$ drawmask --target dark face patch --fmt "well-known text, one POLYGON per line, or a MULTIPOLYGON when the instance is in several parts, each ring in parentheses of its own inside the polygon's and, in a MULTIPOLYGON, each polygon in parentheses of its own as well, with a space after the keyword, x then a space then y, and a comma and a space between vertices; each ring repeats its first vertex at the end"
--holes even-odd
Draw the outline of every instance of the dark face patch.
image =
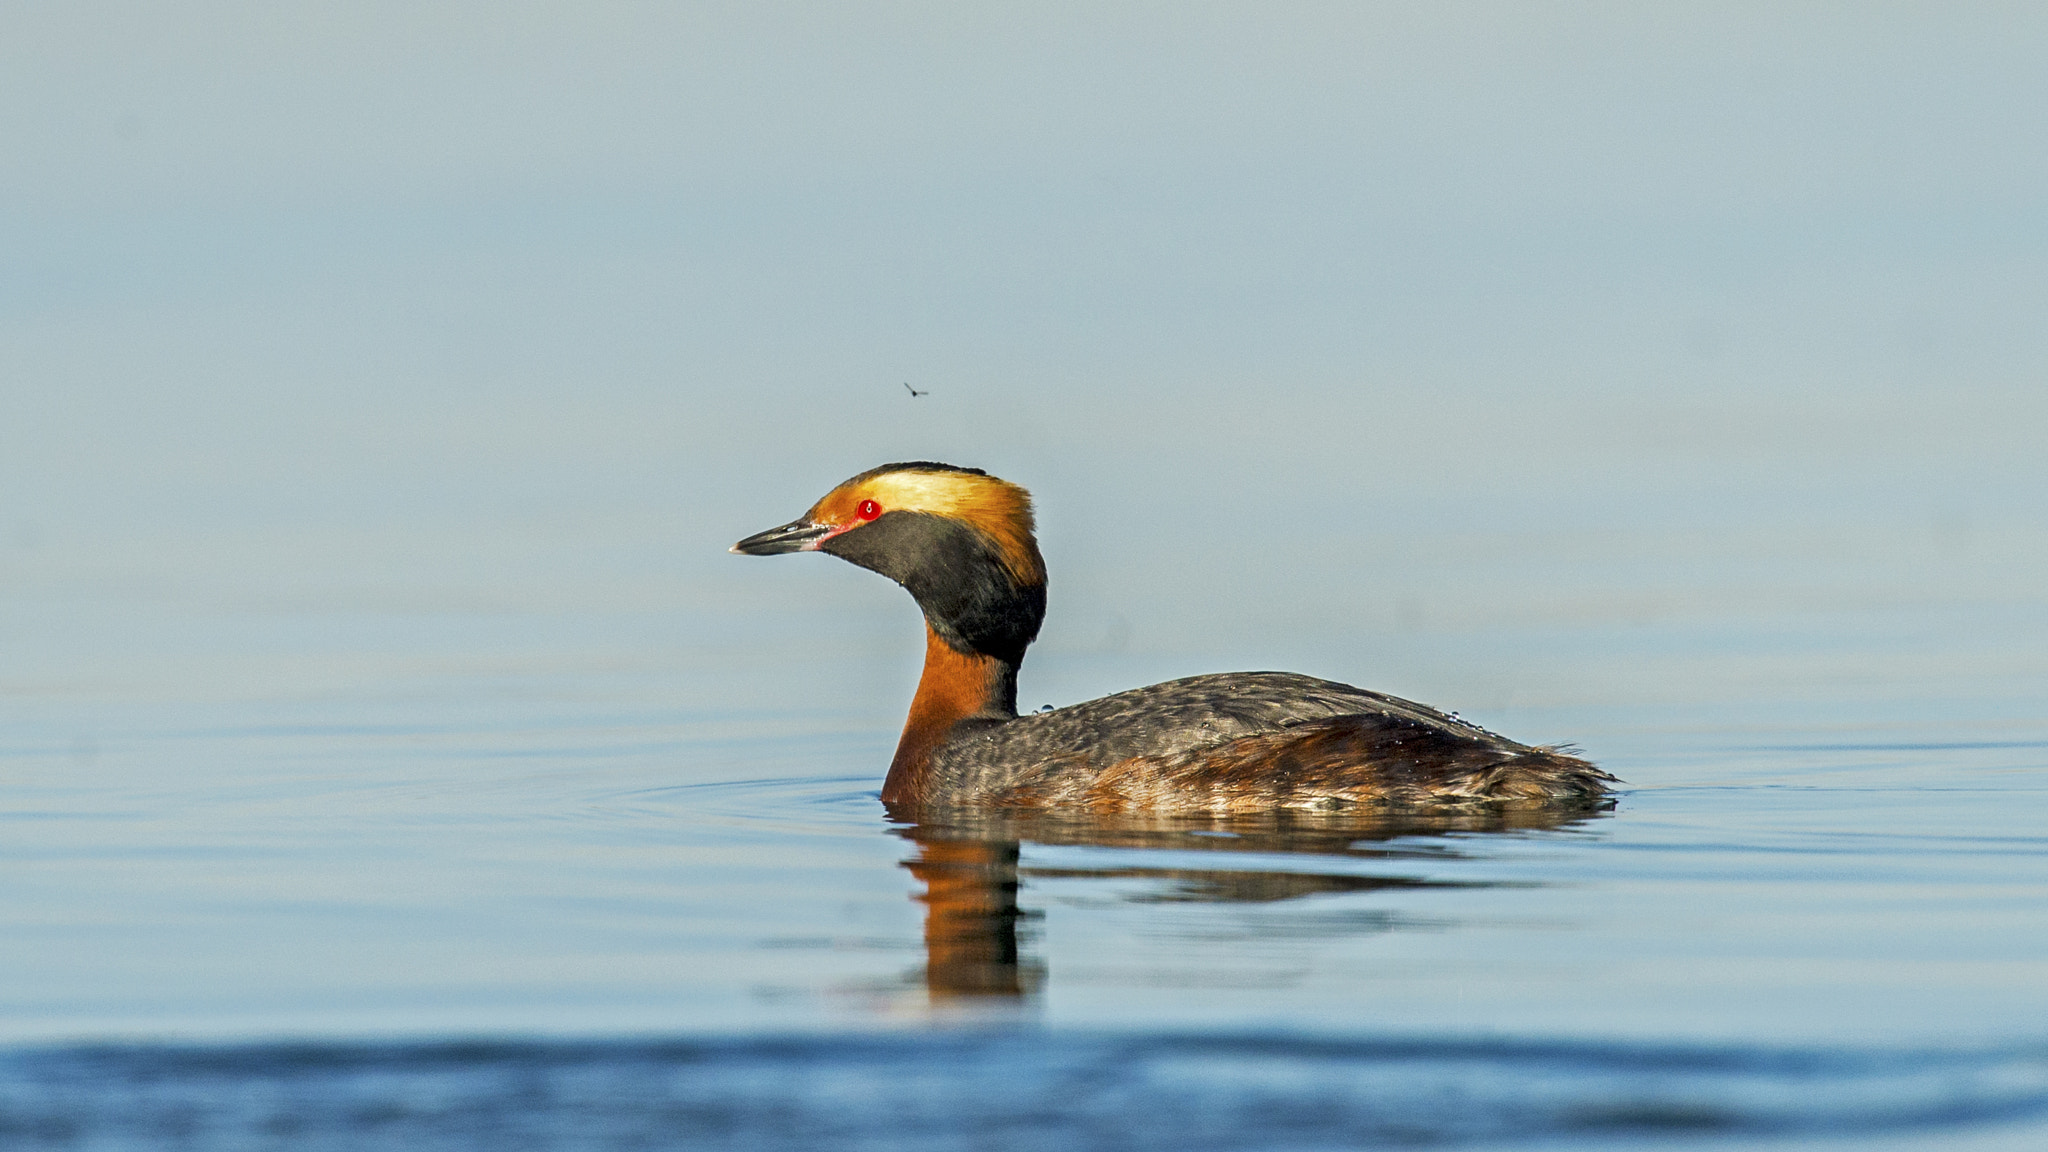
POLYGON ((919 604, 932 630, 959 652, 977 652, 1018 664, 1040 628, 1045 610, 1045 586, 1020 586, 1011 578, 994 541, 972 526, 951 518, 922 512, 892 511, 866 525, 827 539, 819 549, 885 576, 904 586, 919 604))

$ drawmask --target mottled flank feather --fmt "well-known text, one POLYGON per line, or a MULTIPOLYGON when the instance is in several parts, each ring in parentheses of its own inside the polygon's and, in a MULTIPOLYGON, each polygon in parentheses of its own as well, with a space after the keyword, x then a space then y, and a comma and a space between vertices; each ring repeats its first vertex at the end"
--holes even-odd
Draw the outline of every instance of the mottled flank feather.
POLYGON ((1238 673, 1189 678, 1122 693, 1067 709, 961 730, 932 759, 934 790, 957 802, 1023 807, 1081 807, 1104 812, 1140 811, 1238 813, 1285 809, 1330 810, 1359 806, 1404 806, 1489 802, 1553 804, 1598 801, 1616 779, 1585 761, 1555 749, 1525 746, 1424 706, 1350 686, 1284 673, 1238 673))
POLYGON ((1278 808, 1337 809, 1358 806, 1413 806, 1465 801, 1554 802, 1597 799, 1611 777, 1580 759, 1545 749, 1530 749, 1476 762, 1470 747, 1413 722, 1379 716, 1360 716, 1320 722, 1304 729, 1241 739, 1210 749, 1169 757, 1133 757, 1098 770, 1084 761, 1052 770, 1040 784, 1011 789, 990 797, 992 803, 1028 805, 1079 805, 1101 811, 1167 810, 1242 813, 1278 808))

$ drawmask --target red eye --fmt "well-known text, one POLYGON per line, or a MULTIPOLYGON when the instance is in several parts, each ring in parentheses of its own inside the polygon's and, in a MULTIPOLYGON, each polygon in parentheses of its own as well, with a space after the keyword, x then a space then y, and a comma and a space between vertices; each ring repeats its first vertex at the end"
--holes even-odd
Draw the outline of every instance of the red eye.
POLYGON ((863 501, 858 505, 857 514, 862 521, 871 521, 879 517, 883 513, 880 505, 871 498, 863 501))

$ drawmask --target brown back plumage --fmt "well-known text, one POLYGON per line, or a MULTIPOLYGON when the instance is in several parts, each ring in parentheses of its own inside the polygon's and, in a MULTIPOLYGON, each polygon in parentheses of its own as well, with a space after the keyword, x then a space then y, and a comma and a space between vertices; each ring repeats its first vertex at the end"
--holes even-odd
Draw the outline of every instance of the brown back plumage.
POLYGON ((1598 801, 1615 778, 1577 757, 1552 749, 1528 747, 1422 705, 1338 683, 1285 673, 1234 673, 1187 678, 996 724, 963 725, 935 755, 930 770, 935 793, 956 802, 1032 807, 1080 806, 1100 811, 1196 811, 1218 813, 1479 802, 1564 803, 1598 801))

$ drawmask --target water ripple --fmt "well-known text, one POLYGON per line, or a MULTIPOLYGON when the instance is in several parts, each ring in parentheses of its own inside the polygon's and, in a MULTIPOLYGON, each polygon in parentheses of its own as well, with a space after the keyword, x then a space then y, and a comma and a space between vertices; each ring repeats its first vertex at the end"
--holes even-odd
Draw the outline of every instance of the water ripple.
POLYGON ((1495 1040, 1328 1039, 1187 1034, 1118 1035, 1020 1030, 909 1035, 614 1041, 270 1044, 217 1047, 110 1046, 26 1049, 0 1055, 0 1133, 18 1150, 266 1147, 437 1150, 522 1148, 867 1149, 1061 1148, 1205 1150, 1440 1145, 1613 1147, 1683 1138, 1687 1146, 1726 1146, 1766 1138, 1926 1138, 1994 1124, 2037 1125, 2048 1117, 2048 1049, 1854 1050, 1495 1040))

